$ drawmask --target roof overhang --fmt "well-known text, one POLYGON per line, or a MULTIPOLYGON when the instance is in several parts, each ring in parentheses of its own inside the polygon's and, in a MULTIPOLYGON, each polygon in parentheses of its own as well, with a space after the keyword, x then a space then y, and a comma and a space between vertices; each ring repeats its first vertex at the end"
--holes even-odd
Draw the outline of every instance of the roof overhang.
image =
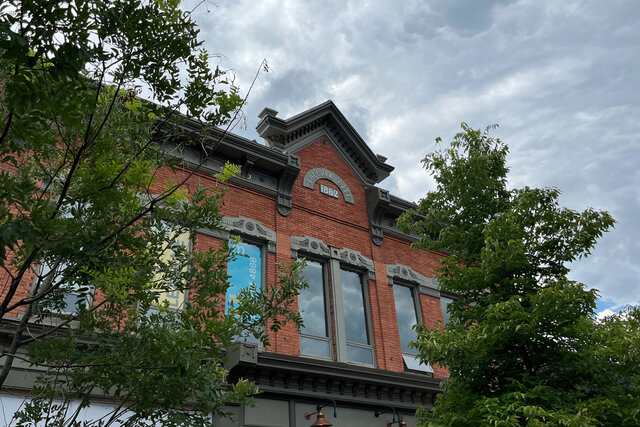
POLYGON ((365 186, 374 185, 389 176, 394 167, 386 163, 386 157, 374 153, 333 102, 330 100, 287 119, 277 117, 278 111, 266 107, 259 115, 260 120, 257 126, 258 133, 273 148, 294 153, 323 136, 328 136, 329 141, 333 144, 337 152, 342 156, 365 186))
POLYGON ((387 406, 415 411, 418 407, 431 408, 436 396, 440 391, 440 379, 433 378, 425 374, 387 371, 369 367, 302 357, 298 357, 260 351, 250 344, 239 344, 235 349, 230 351, 229 356, 230 363, 226 366, 229 371, 229 381, 233 382, 240 378, 250 379, 258 385, 264 396, 315 399, 332 399, 338 402, 374 407, 387 406))

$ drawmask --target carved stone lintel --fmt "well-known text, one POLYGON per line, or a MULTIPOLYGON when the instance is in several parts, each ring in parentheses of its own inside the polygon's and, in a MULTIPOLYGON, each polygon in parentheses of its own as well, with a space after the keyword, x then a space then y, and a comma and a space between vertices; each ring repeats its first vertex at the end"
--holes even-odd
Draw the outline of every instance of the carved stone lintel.
POLYGON ((351 249, 343 248, 342 249, 332 248, 331 254, 332 258, 336 258, 339 259, 340 263, 349 265, 361 270, 365 270, 367 274, 367 280, 375 280, 375 269, 373 261, 363 255, 359 252, 351 249))
POLYGON ((395 280, 400 280, 417 286, 420 293, 432 296, 439 297, 440 295, 438 288, 437 281, 435 278, 428 278, 417 272, 407 265, 397 264, 386 265, 386 269, 388 278, 389 285, 393 285, 395 280))
POLYGON ((265 226, 259 221, 241 216, 236 217, 223 217, 222 222, 222 227, 231 234, 237 234, 241 236, 247 236, 255 238, 260 241, 266 243, 268 252, 275 253, 276 249, 276 232, 265 226))
POLYGON ((317 256, 321 258, 330 258, 337 259, 341 264, 345 264, 356 268, 356 269, 366 271, 366 276, 367 280, 375 280, 375 271, 374 264, 372 260, 364 256, 359 252, 354 250, 345 248, 339 249, 328 245, 321 240, 306 235, 304 236, 291 236, 291 255, 294 259, 299 257, 305 253, 317 256))
POLYGON ((280 215, 287 217, 291 211, 291 200, 293 185, 300 171, 300 158, 294 154, 288 153, 287 165, 279 177, 277 199, 277 209, 280 215))
POLYGON ((298 252, 306 253, 324 258, 330 257, 330 247, 321 240, 306 236, 291 236, 291 256, 295 259, 302 255, 298 252))

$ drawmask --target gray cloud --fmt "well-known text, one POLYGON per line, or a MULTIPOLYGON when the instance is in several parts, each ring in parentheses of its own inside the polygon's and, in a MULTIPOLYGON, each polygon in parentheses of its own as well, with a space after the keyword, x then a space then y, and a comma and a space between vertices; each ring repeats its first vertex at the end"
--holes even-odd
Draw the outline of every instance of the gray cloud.
POLYGON ((450 140, 463 120, 476 128, 499 122, 501 126, 495 133, 510 145, 510 186, 554 186, 563 190, 562 203, 575 210, 591 207, 610 211, 618 221, 616 228, 605 236, 592 256, 574 265, 573 278, 600 289, 603 299, 615 305, 639 300, 640 219, 640 100, 640 49, 640 9, 633 0, 604 2, 588 1, 469 1, 399 2, 385 1, 366 3, 352 1, 302 2, 268 0, 257 2, 222 2, 209 13, 202 7, 196 12, 208 50, 225 54, 221 66, 235 69, 240 87, 247 89, 262 59, 267 58, 273 72, 260 74, 247 106, 248 127, 239 133, 258 140, 254 130, 257 114, 265 105, 277 109, 284 118, 331 98, 375 151, 387 156, 397 171, 381 185, 402 197, 415 200, 434 188, 432 179, 420 167, 419 160, 436 146, 432 143, 437 135, 450 140))

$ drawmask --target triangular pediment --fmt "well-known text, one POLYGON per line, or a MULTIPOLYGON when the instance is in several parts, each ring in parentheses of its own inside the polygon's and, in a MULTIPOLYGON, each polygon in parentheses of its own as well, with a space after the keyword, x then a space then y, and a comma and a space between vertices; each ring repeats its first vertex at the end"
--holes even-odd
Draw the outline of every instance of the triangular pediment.
POLYGON ((374 153, 332 101, 330 100, 287 119, 277 117, 278 112, 267 107, 259 114, 260 120, 257 126, 258 133, 268 143, 271 148, 290 153, 294 153, 324 137, 331 143, 335 150, 345 161, 365 186, 375 185, 387 177, 394 167, 386 163, 386 157, 374 153))

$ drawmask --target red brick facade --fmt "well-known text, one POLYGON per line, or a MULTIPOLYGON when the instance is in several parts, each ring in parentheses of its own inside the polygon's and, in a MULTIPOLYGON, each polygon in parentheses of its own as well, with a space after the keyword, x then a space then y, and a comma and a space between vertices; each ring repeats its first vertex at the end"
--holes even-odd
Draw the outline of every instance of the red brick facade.
MULTIPOLYGON (((415 311, 428 328, 443 327, 443 317, 440 298, 434 277, 444 255, 411 249, 412 238, 395 229, 395 217, 413 205, 375 186, 393 170, 383 156, 373 154, 333 104, 328 102, 287 120, 276 118, 277 112, 267 109, 261 115, 258 131, 268 146, 234 136, 217 147, 213 157, 221 162, 229 160, 243 165, 243 174, 229 182, 221 213, 229 219, 248 218, 273 234, 263 250, 263 285, 272 286, 277 282, 277 263, 290 263, 297 250, 292 247, 293 241, 308 238, 322 242, 331 253, 332 268, 340 270, 343 260, 333 254, 360 254, 364 266, 361 272, 367 293, 365 301, 374 364, 354 365, 339 359, 336 308, 343 304, 333 300, 335 287, 341 287, 329 273, 326 278, 332 360, 300 356, 300 334, 294 325, 288 324, 276 333, 269 331, 271 345, 252 362, 238 362, 242 373, 253 372, 255 382, 268 375, 271 388, 263 396, 278 402, 286 396, 294 403, 316 404, 319 398, 329 398, 370 412, 380 405, 397 407, 409 415, 419 407, 430 407, 439 388, 439 378, 449 377, 446 367, 433 366, 433 378, 406 369, 403 358, 393 286, 409 286, 417 306, 401 308, 415 311), (328 178, 317 179, 313 189, 304 185, 305 177, 313 169, 320 169, 330 174, 328 178), (337 198, 321 192, 321 184, 337 191, 337 198), (291 387, 291 381, 296 381, 296 387, 291 387), (306 394, 295 394, 304 389, 306 394)), ((198 184, 213 188, 220 185, 209 169, 194 173, 187 184, 192 191, 198 184)), ((161 192, 163 184, 170 179, 175 182, 191 171, 186 168, 175 171, 165 168, 157 172, 156 192, 161 192)), ((209 234, 197 234, 193 247, 200 250, 219 247, 225 237, 213 237, 209 234)), ((28 273, 20 290, 20 297, 26 297, 33 275, 28 273)), ((324 267, 329 268, 329 254, 324 267)), ((231 234, 242 234, 230 229, 231 234)))
MULTIPOLYGON (((231 217, 244 216, 258 221, 276 232, 276 254, 268 254, 266 278, 268 285, 274 284, 276 276, 275 262, 291 262, 291 236, 308 236, 321 240, 332 247, 356 250, 374 262, 376 281, 368 280, 371 325, 376 368, 398 372, 404 371, 392 286, 387 281, 386 265, 400 263, 427 277, 434 277, 442 255, 410 248, 410 241, 390 236, 385 237, 382 246, 375 246, 370 236, 364 186, 326 137, 321 137, 295 153, 300 159, 301 170, 293 186, 291 214, 285 217, 277 213, 275 198, 236 184, 231 184, 222 209, 223 214, 231 217), (331 181, 321 179, 316 182, 314 191, 303 186, 303 177, 312 168, 326 168, 337 174, 347 185, 353 194, 354 204, 347 203, 342 192, 337 199, 320 193, 318 185, 323 184, 336 187, 331 181)), ((280 331, 271 335, 271 346, 268 351, 294 356, 300 356, 299 334, 293 325, 288 325, 280 331)), ((436 327, 443 317, 439 298, 420 294, 419 299, 422 318, 428 327, 436 327)), ((434 377, 448 377, 446 369, 434 366, 434 377)), ((207 184, 210 179, 204 176, 198 176, 199 183, 207 184)))

